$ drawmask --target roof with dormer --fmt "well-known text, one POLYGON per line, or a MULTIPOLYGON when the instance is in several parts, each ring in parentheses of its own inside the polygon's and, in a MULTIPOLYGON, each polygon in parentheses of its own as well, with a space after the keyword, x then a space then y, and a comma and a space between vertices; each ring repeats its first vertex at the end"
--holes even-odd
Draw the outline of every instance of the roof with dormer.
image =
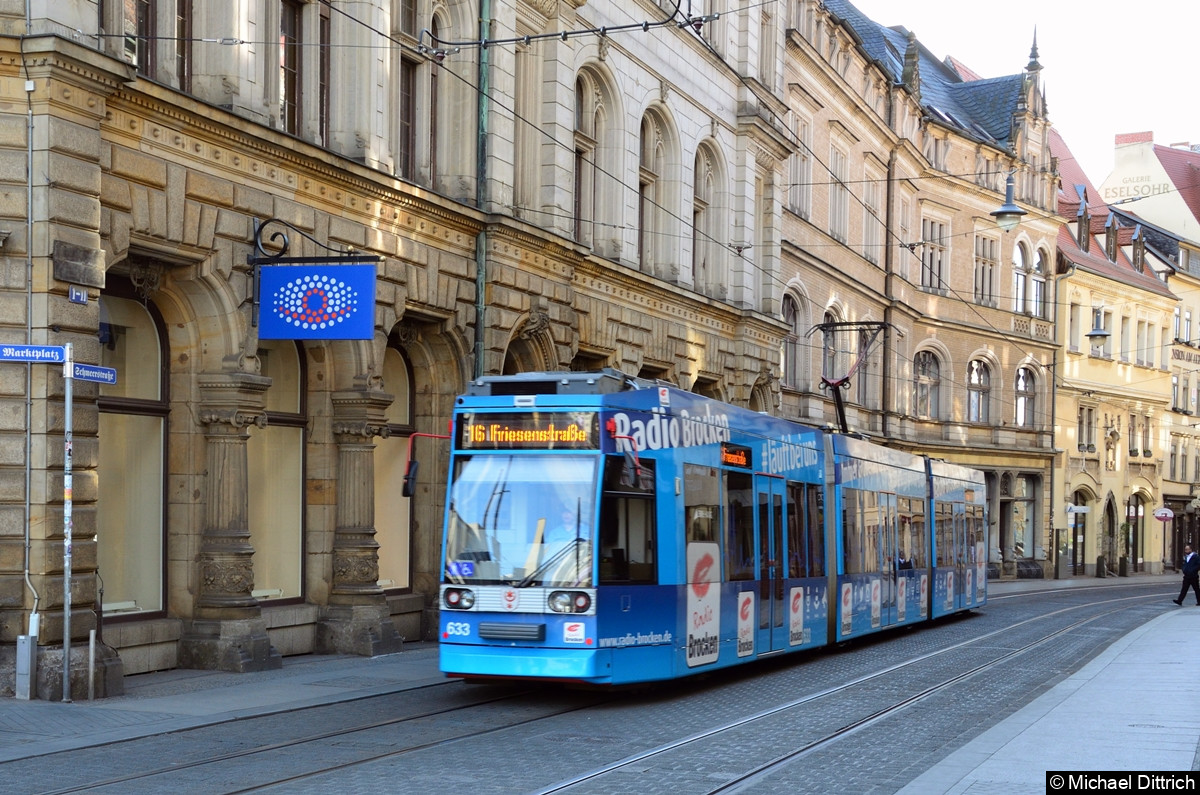
POLYGON ((1077 266, 1104 278, 1165 297, 1175 297, 1166 284, 1151 272, 1137 271, 1121 246, 1130 245, 1137 229, 1119 226, 1108 205, 1099 200, 1100 193, 1090 181, 1057 130, 1051 127, 1048 138, 1051 155, 1058 159, 1060 180, 1057 198, 1059 215, 1069 219, 1079 219, 1081 206, 1086 204, 1088 231, 1086 248, 1080 247, 1075 235, 1076 224, 1069 222, 1059 228, 1057 243, 1058 253, 1077 266), (1117 226, 1118 244, 1114 261, 1106 255, 1104 241, 1110 224, 1117 226))
MULTIPOLYGON (((867 55, 876 61, 895 83, 903 82, 906 53, 911 43, 917 56, 919 79, 920 103, 929 116, 941 124, 955 128, 968 137, 1005 149, 1012 148, 1013 119, 1021 104, 1026 84, 1027 72, 1000 77, 983 79, 955 59, 939 60, 902 26, 886 27, 868 18, 847 0, 825 0, 825 7, 853 31, 867 55)), ((1031 67, 1037 63, 1031 59, 1031 67)))

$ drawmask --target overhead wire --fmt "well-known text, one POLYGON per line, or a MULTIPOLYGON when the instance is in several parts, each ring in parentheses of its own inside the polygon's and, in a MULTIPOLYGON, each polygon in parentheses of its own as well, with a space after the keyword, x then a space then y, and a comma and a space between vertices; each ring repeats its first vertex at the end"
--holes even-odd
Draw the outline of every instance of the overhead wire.
MULTIPOLYGON (((565 41, 570 38, 585 36, 607 36, 613 33, 638 30, 645 32, 675 23, 680 29, 690 29, 708 51, 749 90, 754 91, 748 80, 721 55, 701 33, 703 23, 716 20, 720 15, 715 14, 704 17, 687 17, 680 20, 680 2, 675 2, 673 11, 661 20, 568 30, 550 33, 503 38, 465 41, 452 41, 439 39, 426 29, 418 34, 418 44, 413 46, 366 23, 333 4, 330 0, 319 0, 334 12, 384 38, 392 45, 440 64, 448 52, 441 47, 459 48, 527 44, 537 40, 558 39, 565 41), (431 43, 439 45, 436 49, 423 45, 424 34, 429 34, 431 43)), ((813 149, 793 134, 788 125, 765 103, 764 108, 782 128, 791 144, 804 147, 815 162, 828 172, 832 178, 829 182, 780 183, 778 187, 785 188, 796 186, 840 185, 865 211, 873 216, 886 235, 895 239, 897 245, 908 250, 916 257, 915 248, 928 241, 905 242, 879 217, 877 211, 865 202, 850 186, 873 182, 887 182, 888 178, 876 180, 849 180, 838 177, 813 149)), ((974 302, 969 300, 958 291, 947 287, 955 299, 967 305, 996 333, 1020 349, 1019 341, 997 328, 980 313, 974 302)), ((496 105, 512 113, 515 120, 543 133, 554 144, 574 152, 574 147, 558 140, 550 133, 495 99, 490 98, 496 105)), ((933 174, 904 177, 905 180, 928 179, 943 180, 948 177, 988 177, 997 173, 989 170, 960 174, 933 174)), ((229 45, 255 43, 246 40, 227 38, 176 38, 176 40, 229 45)), ((782 288, 786 288, 786 282, 750 259, 749 267, 782 288)), ((804 249, 826 246, 856 250, 855 246, 846 242, 837 241, 828 243, 806 243, 804 249)), ((636 190, 614 174, 598 167, 595 173, 602 174, 627 190, 636 190)), ((686 226, 691 222, 656 202, 652 202, 656 209, 669 215, 686 226)), ((477 92, 481 89, 450 68, 447 73, 477 92)), ((693 237, 698 234, 723 248, 732 248, 703 231, 693 229, 693 237)), ((777 0, 767 1, 739 8, 739 13, 755 7, 777 4, 777 0)), ((568 216, 534 208, 521 208, 527 211, 547 215, 568 216)), ((947 237, 974 236, 979 230, 971 229, 947 237)), ((1041 213, 1042 218, 1054 219, 1059 217, 1050 213, 1041 213)), ((594 224, 623 228, 619 225, 593 221, 594 224)), ((361 47, 374 45, 336 45, 348 47, 361 47)), ((278 42, 266 41, 262 45, 274 45, 278 42)), ((881 250, 892 243, 886 242, 880 245, 881 250)), ((669 233, 656 231, 652 234, 662 235, 669 233)), ((1114 203, 1124 203, 1141 197, 1114 203)), ((856 247, 862 250, 865 243, 856 247)), ((923 260, 918 256, 918 260, 923 266, 923 260)), ((306 46, 310 42, 298 42, 306 46)), ((681 240, 687 236, 680 234, 681 240)))

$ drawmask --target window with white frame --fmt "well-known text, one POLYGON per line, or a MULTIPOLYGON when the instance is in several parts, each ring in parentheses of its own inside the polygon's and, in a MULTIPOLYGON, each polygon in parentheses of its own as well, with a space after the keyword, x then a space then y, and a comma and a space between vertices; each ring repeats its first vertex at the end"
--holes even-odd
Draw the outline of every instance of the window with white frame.
POLYGON ((830 235, 842 243, 847 242, 848 236, 849 191, 845 181, 848 177, 846 154, 836 148, 831 148, 830 157, 829 211, 830 215, 830 235))
POLYGON ((940 404, 939 395, 941 383, 940 376, 940 361, 932 351, 919 351, 914 358, 914 413, 917 417, 925 419, 937 419, 940 415, 940 404))
POLYGON ((968 366, 968 412, 967 421, 974 423, 988 423, 990 418, 989 406, 990 396, 990 370, 987 364, 980 360, 972 360, 968 366))
POLYGON ((863 214, 863 235, 862 254, 867 261, 878 264, 881 259, 883 232, 882 212, 880 199, 884 180, 882 173, 869 168, 864 170, 864 178, 862 194, 863 214))
POLYGON ((999 241, 994 238, 977 234, 975 238, 974 287, 974 301, 981 306, 996 306, 996 301, 994 284, 998 258, 999 241))
POLYGON ((1015 393, 1015 423, 1018 427, 1030 428, 1035 426, 1037 405, 1036 396, 1037 382, 1031 368, 1021 366, 1017 371, 1014 387, 1015 393))
POLYGON ((1029 279, 1029 292, 1028 305, 1030 313, 1033 317, 1044 319, 1048 318, 1048 302, 1046 293, 1047 289, 1048 266, 1046 252, 1042 249, 1038 249, 1035 256, 1035 261, 1029 279))
POLYGON ((795 133, 798 145, 791 159, 788 197, 790 210, 803 218, 808 219, 811 211, 812 190, 811 124, 807 118, 797 118, 795 124, 795 133))
POLYGON ((920 285, 923 289, 934 290, 943 290, 947 274, 943 272, 947 249, 947 226, 942 221, 924 216, 922 220, 922 265, 920 285))

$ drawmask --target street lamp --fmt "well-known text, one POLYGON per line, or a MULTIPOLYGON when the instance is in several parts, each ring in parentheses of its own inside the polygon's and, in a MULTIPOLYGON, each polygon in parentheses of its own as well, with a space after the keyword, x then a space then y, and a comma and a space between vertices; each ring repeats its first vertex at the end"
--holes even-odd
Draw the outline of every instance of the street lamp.
POLYGON ((1023 216, 1028 213, 1014 203, 1014 170, 1009 173, 1006 180, 1005 197, 1005 204, 990 213, 995 219, 998 226, 1005 232, 1011 231, 1016 228, 1023 216))
POLYGON ((1103 320, 1103 308, 1098 308, 1094 310, 1094 327, 1085 335, 1091 342, 1095 346, 1103 345, 1105 341, 1112 334, 1104 327, 1103 320))

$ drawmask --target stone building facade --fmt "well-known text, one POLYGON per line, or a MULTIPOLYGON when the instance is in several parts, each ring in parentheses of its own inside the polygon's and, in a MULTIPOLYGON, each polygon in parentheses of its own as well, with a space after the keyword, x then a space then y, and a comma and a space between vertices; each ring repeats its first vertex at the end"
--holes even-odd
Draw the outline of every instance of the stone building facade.
MULTIPOLYGON (((5 17, 0 157, 4 162, 4 342, 72 347, 76 361, 116 368, 116 385, 79 384, 74 391, 71 638, 76 649, 97 629, 100 693, 120 692, 120 675, 179 666, 248 671, 278 666, 281 655, 318 651, 374 654, 428 634, 437 579, 446 425, 454 397, 478 373, 606 367, 663 378, 761 410, 773 410, 782 324, 760 267, 777 270, 778 205, 769 190, 788 151, 786 135, 761 108, 779 104, 767 87, 745 84, 680 20, 652 4, 524 2, 494 8, 481 48, 477 3, 401 2, 348 6, 264 1, 248 4, 139 3, 141 18, 124 18, 125 3, 106 2, 88 19, 56 6, 46 18, 5 17), (299 342, 257 339, 255 261, 284 249, 290 258, 354 253, 378 258, 373 340, 299 342), (404 500, 396 488, 411 446, 422 460, 416 495, 404 500), (693 169, 703 169, 707 204, 698 205, 691 185, 693 169), (734 249, 745 238, 759 244, 754 269, 734 249), (354 16, 370 7, 382 29, 354 16), (477 90, 481 70, 492 90, 477 90)), ((63 377, 53 366, 0 363, 6 389, 3 521, 0 544, 0 688, 11 693, 14 641, 37 628, 39 697, 60 693, 64 620, 63 377)), ((87 691, 77 652, 69 690, 87 691)), ((721 24, 730 46, 743 37, 733 18, 721 24)))
MULTIPOLYGON (((0 234, 0 343, 72 347, 75 360, 116 369, 116 384, 74 383, 72 483, 64 489, 65 380, 54 366, 0 361, 0 692, 11 693, 16 638, 37 631, 38 697, 56 698, 63 678, 65 583, 70 581, 70 637, 77 649, 96 630, 99 693, 120 693, 121 675, 180 666, 251 672, 278 665, 281 656, 312 651, 376 654, 432 632, 437 586, 447 427, 454 397, 480 374, 614 367, 750 407, 823 424, 835 416, 819 375, 845 369, 872 327, 885 330, 850 384, 849 423, 874 437, 988 470, 992 482, 996 573, 1015 574, 1018 559, 1039 567, 1053 440, 1046 414, 1051 284, 1037 263, 1053 239, 1052 164, 1045 156, 1046 118, 1036 63, 997 84, 970 79, 837 3, 798 2, 740 10, 715 2, 685 18, 674 2, 393 0, 350 5, 293 0, 104 2, 0 7, 0 234), (275 257, 369 256, 378 263, 371 340, 260 340, 258 263, 275 257), (1016 233, 997 233, 990 217, 1012 172, 1029 218, 1016 233), (413 497, 397 488, 412 450, 422 460, 413 497), (1020 276, 1040 298, 1017 306, 1003 290, 1020 276)), ((73 665, 68 691, 86 693, 85 665, 73 665)))
POLYGON ((1048 150, 1049 125, 1035 43, 1026 68, 1012 75, 984 80, 950 57, 940 61, 905 30, 884 28, 841 0, 793 3, 795 18, 788 29, 787 96, 799 148, 790 165, 790 189, 785 201, 783 299, 790 326, 782 392, 785 411, 816 422, 832 421, 829 391, 818 389, 822 375, 836 380, 857 367, 843 392, 851 427, 892 444, 984 470, 989 483, 990 576, 1048 576, 1054 453, 1055 260, 1057 167, 1048 150), (1010 177, 1014 197, 1026 213, 1013 231, 998 229, 993 212, 1004 201, 1010 177))

